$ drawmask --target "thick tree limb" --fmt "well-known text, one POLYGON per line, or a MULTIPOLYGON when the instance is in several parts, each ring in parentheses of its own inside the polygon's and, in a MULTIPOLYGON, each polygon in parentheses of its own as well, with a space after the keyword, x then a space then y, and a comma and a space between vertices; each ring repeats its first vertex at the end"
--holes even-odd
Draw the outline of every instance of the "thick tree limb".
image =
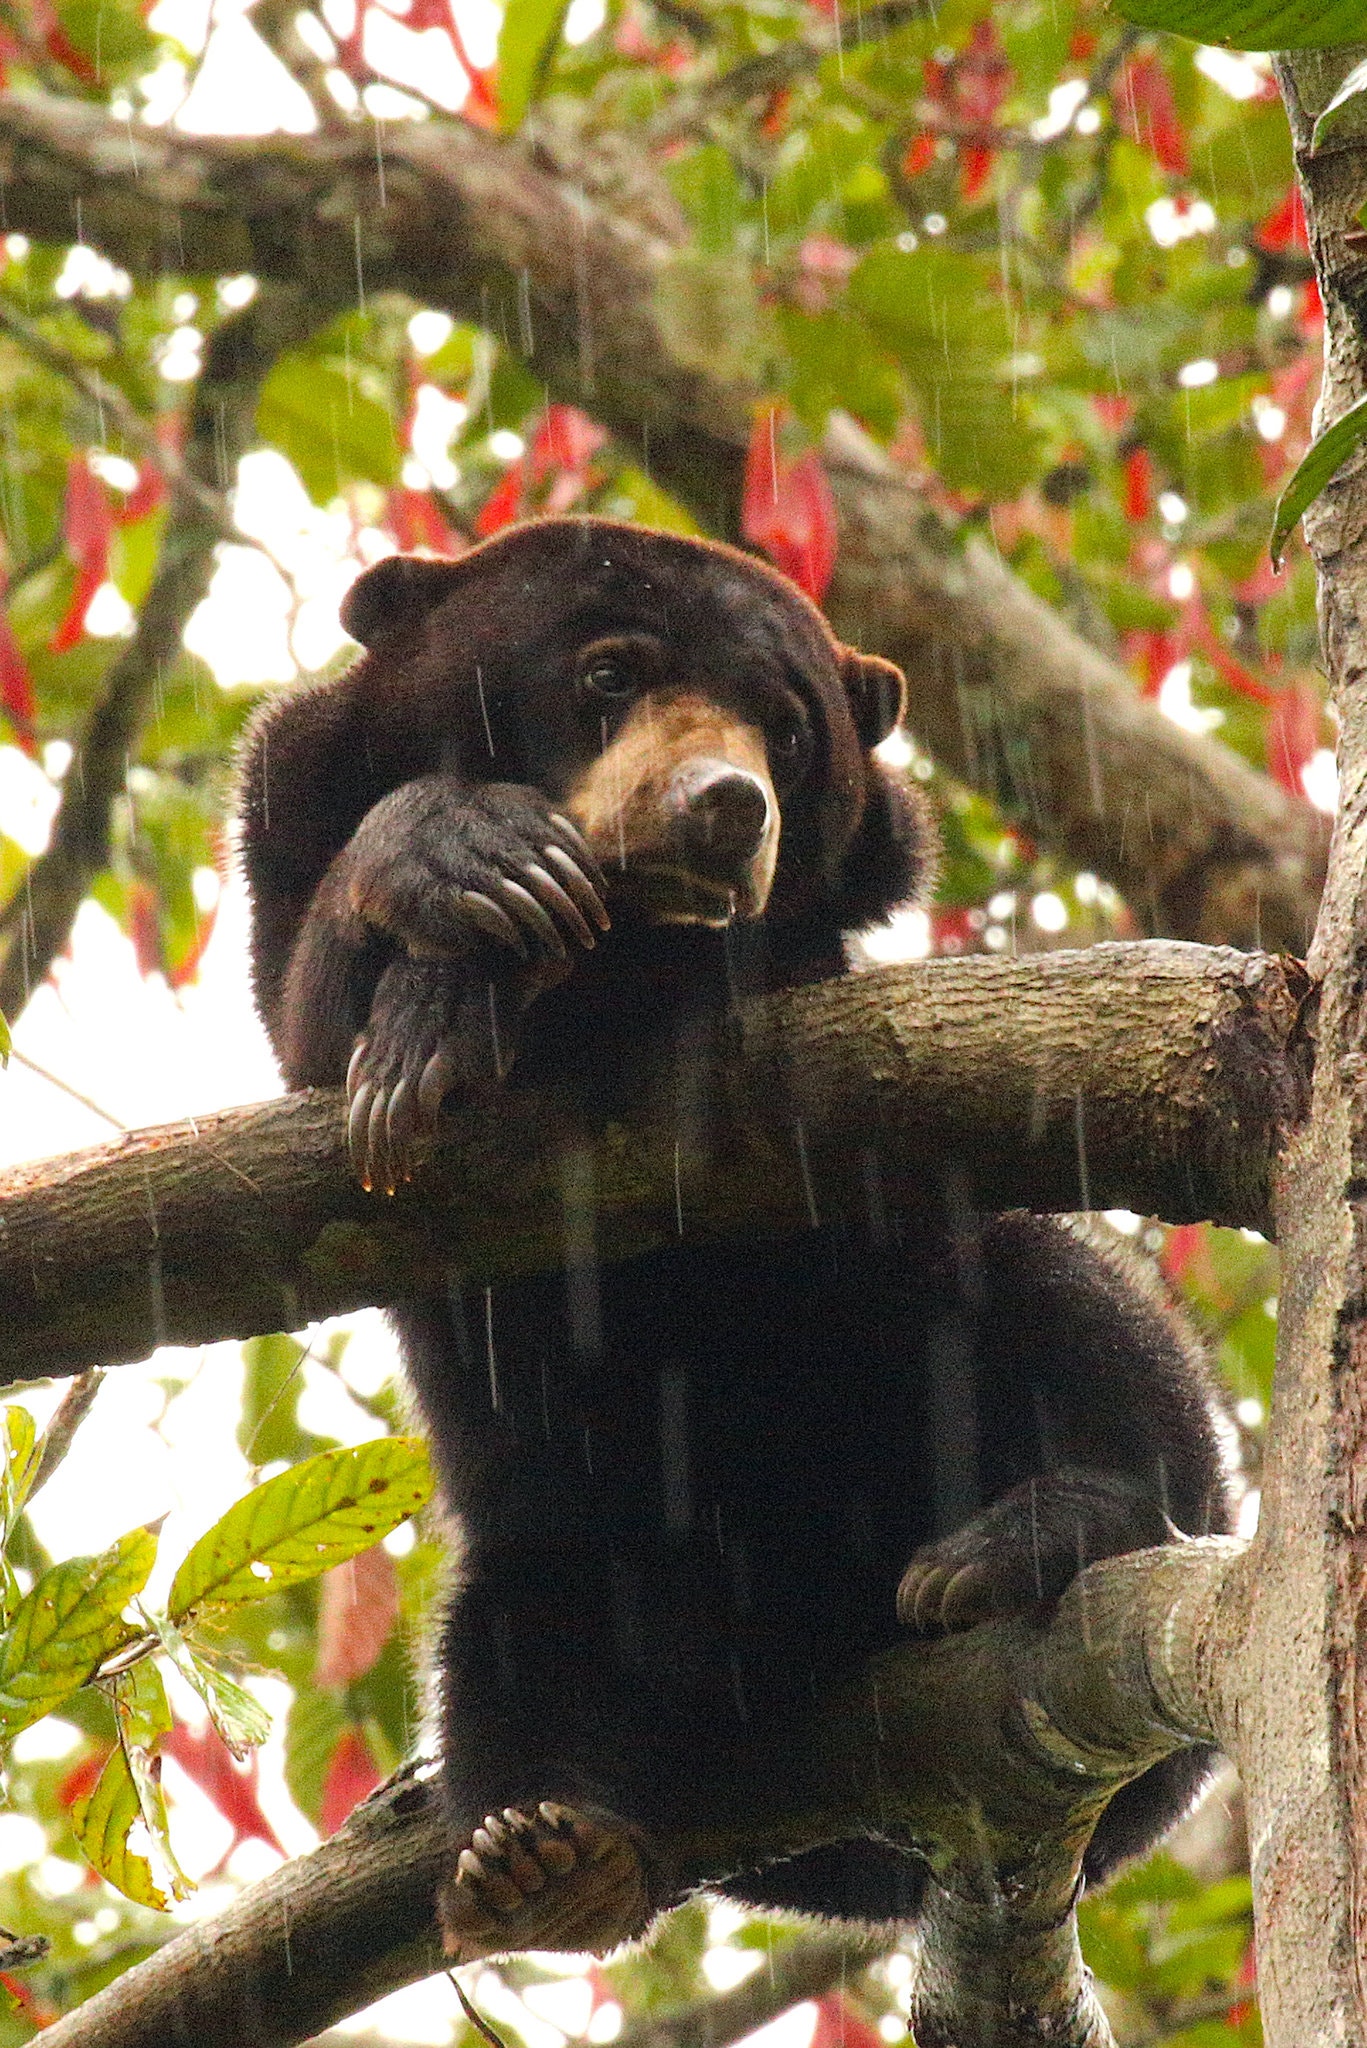
MULTIPOLYGON (((1291 1142, 1281 1168, 1277 1205, 1284 1255, 1276 1392, 1263 1492, 1263 1562, 1249 1611, 1249 1656, 1263 1683, 1246 1703, 1239 1760, 1248 1803, 1264 2025, 1270 2048, 1340 2040, 1357 2048, 1367 2041, 1367 1520, 1367 1209, 1364 1205, 1367 941, 1362 908, 1367 892, 1367 458, 1360 450, 1308 514, 1305 529, 1318 563, 1323 648, 1340 719, 1341 818, 1311 961, 1324 981, 1311 1117, 1291 1142)), ((1326 425, 1367 392, 1367 268, 1358 252, 1357 213, 1367 192, 1367 121, 1351 110, 1320 153, 1309 153, 1314 120, 1367 47, 1279 58, 1327 321, 1326 373, 1319 415, 1326 425)))
MULTIPOLYGON (((781 1787, 765 1785, 728 1840, 668 1839, 661 1845, 683 1884, 785 1846, 798 1847, 871 1822, 920 1848, 933 1868, 910 1998, 912 2027, 923 2048, 1110 2048, 1111 2037, 1080 1960, 1072 1914, 1082 1853, 1096 1817, 1121 1783, 1187 1740, 1234 1735, 1229 1676, 1237 1668, 1251 1572, 1243 1545, 1207 1538, 1094 1565, 1065 1596, 1047 1630, 1026 1617, 884 1654, 812 1707, 781 1787)), ((143 2048, 148 2041, 189 2042, 196 2048, 287 2048, 376 1997, 438 1966, 432 1896, 456 1849, 437 1816, 431 1785, 401 1778, 356 1811, 338 1836, 248 1891, 212 1924, 188 1930, 50 2030, 51 2048, 143 2048)), ((783 2003, 826 1987, 840 1951, 799 1949, 783 2003)), ((701 2038, 666 2021, 643 2031, 644 2048, 701 2038)), ((729 2000, 742 2024, 755 2024, 757 1991, 745 1986, 729 2000)), ((728 2001, 712 2001, 708 2042, 726 2041, 728 2001)))
POLYGON ((563 1263, 565 1151, 592 1147, 599 1255, 616 1259, 687 1234, 800 1229, 840 1208, 911 1205, 951 1183, 956 1198, 988 1212, 1021 1203, 1043 1211, 1123 1205, 1168 1217, 1266 1225, 1272 1157, 1300 1113, 1308 1056, 1305 974, 1293 963, 1160 941, 1009 961, 987 957, 919 963, 772 997, 745 1012, 716 1091, 715 1129, 705 1158, 669 1101, 647 1101, 596 1135, 566 1106, 511 1087, 491 1105, 460 1115, 425 1185, 392 1201, 362 1194, 347 1168, 340 1097, 328 1090, 148 1133, 62 1161, 23 1167, 0 1179, 0 1375, 33 1378, 146 1355, 156 1345, 296 1328, 313 1318, 448 1285, 563 1263))
POLYGON ((125 789, 128 766, 157 698, 160 677, 180 658, 184 626, 209 585, 217 546, 229 530, 224 493, 239 455, 251 447, 259 385, 279 350, 327 317, 328 306, 281 284, 273 286, 215 330, 195 393, 184 455, 172 470, 173 502, 153 581, 140 610, 133 636, 114 657, 75 748, 47 851, 37 858, 0 914, 0 1013, 15 1017, 67 941, 74 917, 93 880, 110 858, 112 805, 125 789))
MULTIPOLYGON (((0 162, 9 225, 44 241, 67 241, 78 198, 87 237, 139 276, 165 268, 296 282, 328 304, 356 295, 358 248, 366 291, 397 290, 513 337, 553 394, 586 405, 717 533, 736 535, 743 459, 757 390, 717 375, 711 353, 670 324, 662 283, 683 251, 683 223, 646 161, 544 132, 529 144, 441 120, 386 130, 383 203, 370 131, 246 143, 130 129, 78 103, 13 95, 0 101, 0 162)), ((913 678, 912 724, 944 766, 994 795, 1044 843, 1112 880, 1155 932, 1302 951, 1311 928, 1328 837, 1325 821, 1217 745, 1184 734, 1138 697, 1129 679, 1020 585, 982 542, 962 542, 857 435, 835 433, 830 450, 842 546, 828 607, 841 630, 908 666, 913 678)))

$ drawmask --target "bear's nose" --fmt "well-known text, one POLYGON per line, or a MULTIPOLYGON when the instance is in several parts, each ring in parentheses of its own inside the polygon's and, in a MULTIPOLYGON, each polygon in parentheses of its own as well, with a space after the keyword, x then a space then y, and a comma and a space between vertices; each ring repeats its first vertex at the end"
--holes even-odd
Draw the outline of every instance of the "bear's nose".
POLYGON ((709 867, 743 865, 754 858, 764 841, 771 820, 769 795, 760 776, 720 759, 699 758, 678 769, 669 782, 668 795, 674 831, 681 852, 709 867))

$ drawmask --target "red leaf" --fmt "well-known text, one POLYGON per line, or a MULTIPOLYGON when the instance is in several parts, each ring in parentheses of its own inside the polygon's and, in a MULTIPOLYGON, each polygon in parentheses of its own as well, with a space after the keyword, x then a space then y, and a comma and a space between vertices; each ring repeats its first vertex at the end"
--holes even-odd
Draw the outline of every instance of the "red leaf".
POLYGON ((1255 239, 1259 247, 1270 254, 1293 248, 1308 253, 1309 245, 1303 206, 1298 186, 1293 184, 1281 204, 1267 215, 1257 230, 1255 239))
POLYGON ((52 652, 64 652, 75 646, 82 637, 85 615, 95 594, 107 579, 107 561, 92 556, 78 564, 76 578, 68 608, 51 637, 49 647, 52 652))
POLYGON ((960 954, 976 945, 976 932, 971 920, 971 913, 967 908, 935 910, 930 917, 933 951, 938 954, 960 954))
POLYGON ((371 1670, 390 1637, 398 1616, 398 1584, 391 1556, 381 1542, 322 1575, 318 1623, 318 1650, 313 1675, 314 1684, 327 1688, 343 1688, 371 1670))
POLYGON ((1169 1282, 1175 1285, 1182 1279, 1204 1243, 1205 1226, 1200 1223, 1169 1228, 1159 1260, 1160 1268, 1169 1282))
POLYGON ((1125 483, 1124 498, 1125 518, 1132 524, 1139 524, 1148 518, 1153 508, 1153 467, 1151 457, 1144 447, 1136 447, 1125 457, 1124 470, 1125 483))
POLYGON ((1126 651, 1130 658, 1138 663, 1141 675, 1141 689, 1143 697, 1152 698, 1159 694, 1163 680, 1178 659, 1177 647, 1172 634, 1148 630, 1139 630, 1125 635, 1126 651))
POLYGON ((1151 52, 1131 58, 1115 88, 1113 107, 1117 123, 1134 141, 1149 149, 1164 170, 1182 176, 1189 170, 1189 155, 1170 80, 1160 57, 1151 52))
MULTIPOLYGON (((37 706, 31 675, 14 635, 7 610, 0 610, 0 705, 13 728, 15 737, 22 750, 34 758, 37 754, 36 727, 37 706)), ((4 581, 0 576, 0 600, 4 595, 4 581)))
POLYGON ((334 1749, 328 1766, 321 1799, 320 1828, 325 1837, 337 1831, 355 1806, 380 1784, 381 1779, 362 1729, 353 1725, 343 1730, 334 1749))
POLYGON ((78 1759, 59 1781, 56 1794, 59 1805, 68 1809, 92 1791, 100 1776, 111 1752, 109 1745, 97 1748, 78 1759))
POLYGON ((911 141, 902 160, 902 173, 909 178, 919 176, 929 169, 936 156, 936 139, 930 132, 922 132, 911 141))
POLYGON ((107 494, 83 456, 76 455, 69 461, 64 510, 64 534, 67 550, 77 564, 76 579, 68 609, 49 642, 51 651, 64 652, 76 644, 83 633, 85 613, 96 591, 107 580, 109 555, 113 532, 113 520, 107 494))
POLYGON ((136 879, 129 888, 129 933, 134 949, 136 965, 140 974, 145 977, 163 970, 164 963, 156 896, 150 884, 136 879))
POLYGON ((1238 660, 1217 632, 1203 605, 1198 602, 1192 609, 1189 621, 1189 633, 1191 642, 1232 689, 1255 702, 1270 705, 1280 701, 1280 694, 1256 677, 1251 670, 1238 660))
POLYGON ((385 517, 401 549, 409 551, 424 547, 439 555, 453 557, 465 551, 465 541, 445 520, 432 493, 399 486, 389 492, 385 517))
POLYGON ((1092 401, 1093 408, 1101 422, 1113 432, 1118 433, 1127 425, 1133 414, 1133 402, 1121 393, 1093 394, 1092 401))
POLYGON ((809 448, 793 460, 781 457, 778 448, 779 407, 767 407, 758 414, 747 454, 742 503, 743 536, 759 547, 815 601, 820 602, 831 580, 838 548, 834 499, 817 451, 809 448))
POLYGON ((120 526, 132 524, 165 502, 168 494, 164 474, 155 463, 145 461, 138 466, 138 481, 112 515, 114 524, 120 526))
POLYGON ((576 407, 561 403, 548 405, 535 431, 530 450, 531 478, 537 484, 543 482, 552 469, 558 468, 580 473, 584 471, 591 457, 607 439, 606 432, 576 407))
POLYGON ((200 914, 195 938, 188 951, 175 965, 167 967, 166 976, 168 987, 175 992, 190 985, 197 979, 204 954, 215 929, 219 907, 216 903, 208 912, 200 914))
POLYGON ((996 156, 995 149, 979 144, 971 144, 962 149, 960 155, 960 197, 966 203, 971 203, 979 197, 988 182, 996 156))
POLYGON ((178 1721, 162 1739, 162 1751, 173 1758, 234 1829, 234 1844, 245 1839, 259 1839, 284 1854, 283 1846, 258 1802, 259 1760, 254 1753, 244 1765, 236 1762, 211 1722, 197 1731, 178 1721))
POLYGON ((817 2020, 810 2048, 884 2048, 882 2038, 875 2027, 857 2011, 850 2000, 837 1993, 829 1993, 817 2001, 817 2020))
POLYGON ((1265 734, 1267 769, 1274 779, 1295 796, 1304 797, 1301 772, 1319 748, 1322 712, 1318 693, 1308 683, 1290 683, 1279 693, 1268 719, 1265 734))
POLYGON ((517 519, 521 510, 525 470, 525 458, 517 458, 509 467, 503 478, 481 508, 474 521, 474 531, 481 538, 488 538, 517 519))
POLYGON ((788 124, 788 116, 793 96, 792 87, 782 87, 775 90, 769 97, 759 124, 761 133, 770 138, 776 138, 786 131, 788 124))

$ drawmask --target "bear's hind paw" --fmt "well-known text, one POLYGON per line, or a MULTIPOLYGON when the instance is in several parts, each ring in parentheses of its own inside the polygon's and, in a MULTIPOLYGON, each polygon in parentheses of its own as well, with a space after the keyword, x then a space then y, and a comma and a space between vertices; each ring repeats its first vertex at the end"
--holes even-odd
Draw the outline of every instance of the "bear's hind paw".
POLYGON ((454 1872, 439 1891, 438 1908, 445 1951, 456 1963, 532 1948, 603 1953, 642 1932, 652 1914, 644 1857, 632 1830, 609 1815, 598 1815, 544 1801, 531 1814, 510 1808, 487 1817, 461 1852, 454 1872))

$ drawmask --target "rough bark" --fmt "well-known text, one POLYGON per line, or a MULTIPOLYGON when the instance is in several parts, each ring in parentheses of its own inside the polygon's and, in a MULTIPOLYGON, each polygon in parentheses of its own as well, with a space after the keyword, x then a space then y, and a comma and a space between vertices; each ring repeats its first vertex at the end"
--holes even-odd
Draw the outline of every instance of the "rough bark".
POLYGON ((1044 1211, 1123 1206, 1168 1217, 1266 1226, 1272 1154, 1301 1109, 1307 1052, 1304 972, 1292 962, 1159 941, 1013 960, 985 957, 902 966, 768 999, 744 1013, 717 1088, 715 1124, 705 1158, 669 1103, 641 1102, 628 1119, 595 1132, 567 1107, 516 1089, 457 1118, 427 1180, 392 1202, 361 1193, 346 1164, 341 1099, 330 1090, 147 1133, 61 1161, 25 1166, 0 1179, 0 1373, 27 1379, 145 1356, 157 1344, 256 1334, 446 1286, 454 1269, 472 1281, 563 1263, 565 1151, 591 1146, 600 1257, 621 1257, 686 1234, 802 1228, 839 1208, 913 1204, 952 1177, 956 1198, 988 1211, 1020 1204, 1044 1211))
MULTIPOLYGON (((1330 486, 1305 523, 1320 572, 1323 645, 1340 719, 1342 806, 1311 966, 1323 985, 1311 1114, 1283 1157, 1276 1203, 1284 1257, 1276 1399, 1266 1467, 1259 1561, 1249 1609, 1248 1688, 1241 1715, 1238 1757, 1248 1802, 1264 2025, 1274 2047, 1367 2042, 1367 1673, 1363 1632, 1367 1611, 1367 1418, 1367 1237, 1363 1207, 1363 1164, 1367 1157, 1367 1011, 1367 831, 1367 459, 1361 453, 1330 486)), ((1364 264, 1349 236, 1367 192, 1367 122, 1350 115, 1319 157, 1308 154, 1313 118, 1365 49, 1279 59, 1328 322, 1322 423, 1330 422, 1367 389, 1363 315, 1364 264)))
MULTIPOLYGON (((302 286, 328 306, 365 291, 397 290, 503 333, 555 395, 587 406, 717 533, 736 535, 743 456, 758 390, 717 375, 708 354, 669 320, 661 285, 683 249, 684 225, 646 160, 622 143, 589 145, 544 128, 528 142, 495 138, 455 120, 386 130, 382 199, 375 141, 366 129, 249 143, 131 130, 87 105, 11 95, 0 100, 0 164, 9 227, 63 243, 79 200, 86 237, 135 274, 243 272, 302 286)), ((998 798, 1045 845, 1111 879, 1154 933, 1302 952, 1311 929, 1329 831, 1323 819, 1217 745, 1183 733, 1137 696, 1131 680, 1018 583, 985 544, 957 536, 854 431, 835 428, 827 448, 840 519, 840 555, 828 607, 841 630, 906 665, 913 678, 912 724, 942 765, 998 798)))
MULTIPOLYGON (((1073 1914, 1081 1856, 1098 1813, 1121 1782, 1188 1740, 1233 1739, 1234 1719, 1215 1646, 1239 1643, 1247 1597, 1248 1560, 1241 1544, 1220 1538, 1186 1542, 1093 1566, 1069 1591, 1046 1629, 1024 1616, 936 1644, 907 1645, 876 1658, 817 1704, 796 1734, 783 1814, 741 1816, 727 1841, 669 1838, 661 1845, 683 1881, 785 1844, 795 1847, 876 1820, 919 1844, 934 1870, 910 1996, 910 2022, 922 2048, 1112 2048, 1078 1950, 1073 1914)), ((437 1815, 432 1786, 407 1775, 355 1811, 339 1835, 243 1894, 214 1923, 190 1929, 49 2030, 50 2048, 141 2048, 152 2040, 209 2048, 287 2048, 378 1996, 439 1966, 431 1897, 456 1848, 437 1815)), ((800 1955, 790 1997, 811 1995, 836 1955, 800 1955)), ((733 1995, 738 2027, 706 2030, 714 2042, 763 2017, 746 1991, 733 1995)), ((665 2021, 659 2036, 667 2045, 700 2038, 665 2021)))

